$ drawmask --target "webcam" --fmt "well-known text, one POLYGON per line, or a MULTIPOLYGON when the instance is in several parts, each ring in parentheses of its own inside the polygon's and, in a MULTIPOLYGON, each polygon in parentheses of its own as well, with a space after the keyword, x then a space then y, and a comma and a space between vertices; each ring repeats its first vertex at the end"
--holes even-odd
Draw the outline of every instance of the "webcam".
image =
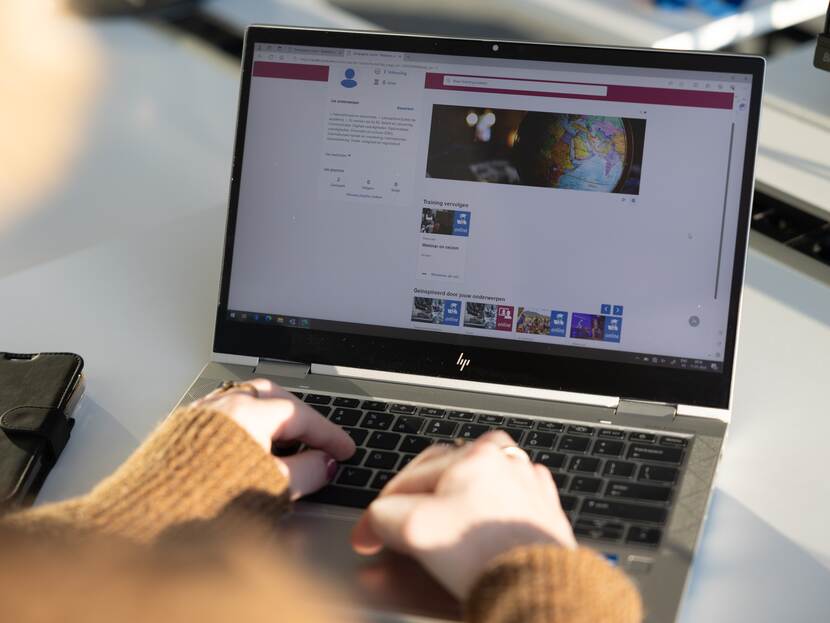
POLYGON ((495 44, 492 44, 491 48, 493 52, 498 52, 499 50, 499 46, 497 43, 493 43, 495 44))

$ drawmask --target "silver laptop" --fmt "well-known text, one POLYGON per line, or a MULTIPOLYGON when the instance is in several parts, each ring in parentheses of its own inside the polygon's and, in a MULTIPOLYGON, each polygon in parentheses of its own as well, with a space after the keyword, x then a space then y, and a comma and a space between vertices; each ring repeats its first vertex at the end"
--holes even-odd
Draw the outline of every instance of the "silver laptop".
POLYGON ((390 554, 367 559, 352 554, 347 536, 354 521, 392 475, 430 444, 501 428, 554 474, 563 505, 579 539, 630 575, 642 591, 649 622, 674 621, 687 582, 729 419, 764 64, 760 58, 713 54, 489 41, 254 26, 246 34, 222 278, 212 357, 183 399, 190 402, 226 381, 268 376, 347 430, 359 447, 330 486, 299 505, 286 527, 285 541, 378 618, 457 620, 460 607, 410 560, 390 554))

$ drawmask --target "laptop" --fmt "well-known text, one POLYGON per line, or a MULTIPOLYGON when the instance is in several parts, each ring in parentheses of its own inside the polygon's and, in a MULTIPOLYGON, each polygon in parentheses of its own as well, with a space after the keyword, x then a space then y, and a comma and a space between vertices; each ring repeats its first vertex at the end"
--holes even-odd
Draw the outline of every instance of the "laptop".
POLYGON ((285 526, 285 543, 377 620, 458 620, 460 606, 411 560, 389 553, 366 559, 351 553, 348 536, 354 521, 389 479, 429 444, 476 437, 500 428, 554 474, 561 501, 581 544, 595 549, 630 576, 642 592, 649 622, 675 621, 698 542, 729 421, 764 66, 764 59, 733 55, 445 38, 378 33, 253 26, 246 31, 224 255, 212 358, 182 399, 191 402, 226 381, 268 377, 348 431, 359 448, 328 487, 299 504, 285 526))

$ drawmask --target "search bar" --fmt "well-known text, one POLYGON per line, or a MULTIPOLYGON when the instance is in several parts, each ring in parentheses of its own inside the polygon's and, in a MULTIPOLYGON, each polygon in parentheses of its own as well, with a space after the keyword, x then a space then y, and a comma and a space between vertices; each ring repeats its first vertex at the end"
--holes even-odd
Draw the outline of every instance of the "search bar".
POLYGON ((443 81, 444 86, 455 87, 465 87, 517 91, 527 91, 581 95, 587 95, 605 97, 607 93, 607 86, 566 83, 541 82, 493 78, 461 77, 445 75, 443 81))

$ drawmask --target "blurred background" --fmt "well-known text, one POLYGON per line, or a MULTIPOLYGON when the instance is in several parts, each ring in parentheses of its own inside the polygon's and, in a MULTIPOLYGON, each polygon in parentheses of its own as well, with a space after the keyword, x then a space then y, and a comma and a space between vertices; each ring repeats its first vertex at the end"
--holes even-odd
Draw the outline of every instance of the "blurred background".
MULTIPOLYGON (((107 188, 133 187, 144 172, 150 185, 169 191, 171 170, 150 154, 159 149, 185 156, 193 166, 182 172, 177 158, 176 177, 204 184, 204 171, 226 180, 234 115, 235 67, 241 53, 243 29, 250 23, 369 29, 502 39, 637 46, 762 54, 770 61, 765 116, 781 115, 784 120, 769 131, 762 126, 754 227, 766 239, 819 263, 830 264, 830 213, 815 197, 829 186, 827 159, 792 147, 793 119, 808 133, 811 128, 829 132, 827 117, 821 114, 830 80, 810 65, 815 36, 823 29, 828 0, 434 0, 6 0, 0 8, 0 64, 6 97, 0 101, 3 155, 10 167, 0 179, 0 227, 17 224, 20 243, 46 225, 74 235, 42 246, 34 255, 41 260, 93 237, 89 229, 49 200, 56 195, 64 206, 69 196, 86 204, 80 219, 93 218, 97 229, 143 220, 134 210, 111 211, 113 197, 100 201, 107 188), (777 183, 787 169, 796 176, 810 174, 810 179, 777 183)), ((180 192, 148 193, 146 186, 138 196, 117 197, 119 202, 144 214, 158 209, 147 205, 186 199, 180 192)), ((17 243, 0 246, 0 273, 25 265, 17 243)))

